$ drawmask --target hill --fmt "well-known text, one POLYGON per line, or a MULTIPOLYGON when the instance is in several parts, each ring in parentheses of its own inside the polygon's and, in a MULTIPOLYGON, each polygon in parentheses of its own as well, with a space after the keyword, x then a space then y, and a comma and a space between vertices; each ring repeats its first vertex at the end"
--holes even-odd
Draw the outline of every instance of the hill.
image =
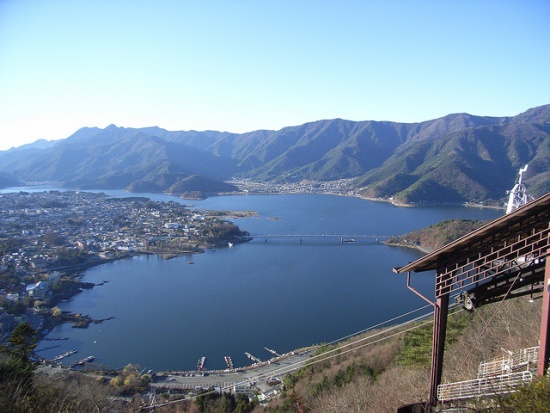
POLYGON ((487 222, 476 220, 471 220, 457 219, 455 220, 445 220, 428 227, 413 231, 404 235, 393 237, 387 240, 385 244, 411 247, 420 249, 424 251, 432 251, 445 245, 478 228, 487 222))
MULTIPOLYGON (((243 134, 211 131, 168 131, 159 127, 125 128, 112 125, 105 128, 82 128, 68 138, 46 144, 40 142, 0 153, 0 171, 14 177, 23 183, 42 182, 54 183, 68 188, 125 189, 134 191, 161 192, 170 191, 171 186, 192 176, 207 178, 201 182, 212 187, 212 181, 224 182, 235 176, 258 181, 280 183, 306 180, 327 181, 353 178, 352 189, 365 197, 389 199, 404 203, 439 202, 467 202, 501 205, 508 189, 513 186, 520 168, 529 163, 525 181, 534 197, 550 191, 550 105, 544 105, 512 117, 485 117, 461 113, 419 123, 405 123, 370 121, 355 122, 341 119, 323 120, 273 131, 261 130, 243 134)), ((192 189, 209 193, 207 186, 192 189)))

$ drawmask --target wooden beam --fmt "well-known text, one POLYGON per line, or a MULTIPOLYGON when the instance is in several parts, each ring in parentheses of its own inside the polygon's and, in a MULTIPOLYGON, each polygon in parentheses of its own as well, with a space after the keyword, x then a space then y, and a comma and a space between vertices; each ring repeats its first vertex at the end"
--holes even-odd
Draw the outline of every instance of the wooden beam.
POLYGON ((449 295, 448 293, 438 298, 434 307, 434 327, 432 345, 432 357, 430 379, 430 383, 429 404, 433 406, 437 405, 437 388, 441 383, 444 351, 448 313, 449 301, 449 295))
MULTIPOLYGON (((549 363, 548 361, 550 356, 550 257, 548 254, 545 261, 545 276, 544 281, 542 309, 540 329, 539 349, 538 368, 537 372, 539 376, 543 376, 548 371, 549 363)), ((549 243, 550 241, 550 234, 549 236, 549 243)))

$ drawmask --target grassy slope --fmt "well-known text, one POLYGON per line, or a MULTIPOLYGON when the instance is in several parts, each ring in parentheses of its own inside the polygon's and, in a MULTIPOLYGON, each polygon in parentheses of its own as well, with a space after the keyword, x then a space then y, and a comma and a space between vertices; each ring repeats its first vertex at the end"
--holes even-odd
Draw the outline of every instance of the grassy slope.
MULTIPOLYGON (((380 341, 381 335, 360 344, 374 342, 362 348, 315 363, 295 374, 287 382, 287 391, 267 408, 265 412, 297 412, 299 404, 304 412, 329 413, 344 412, 395 412, 398 406, 427 399, 429 382, 429 367, 431 347, 431 319, 427 324, 409 332, 393 336, 396 331, 386 333, 387 339, 380 341)), ((470 314, 461 309, 452 317, 446 349, 444 367, 443 382, 452 382, 475 378, 480 362, 503 354, 503 349, 515 350, 536 345, 538 341, 538 330, 540 318, 540 300, 531 303, 524 297, 483 307, 470 314), (491 319, 491 327, 486 329, 486 323, 491 319)), ((371 336, 380 332, 370 332, 371 336)))

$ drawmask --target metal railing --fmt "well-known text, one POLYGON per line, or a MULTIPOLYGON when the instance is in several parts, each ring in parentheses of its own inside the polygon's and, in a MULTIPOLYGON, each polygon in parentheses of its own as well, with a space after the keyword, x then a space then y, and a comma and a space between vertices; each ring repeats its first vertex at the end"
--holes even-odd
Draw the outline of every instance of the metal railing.
POLYGON ((538 347, 527 348, 498 357, 486 362, 480 363, 478 370, 478 378, 476 379, 446 384, 442 384, 438 386, 437 395, 438 400, 444 402, 448 401, 492 396, 509 393, 515 391, 517 387, 530 383, 533 379, 533 375, 532 370, 536 367, 538 359, 538 347))
POLYGON ((490 376, 499 375, 521 371, 530 370, 532 364, 536 364, 538 361, 538 346, 536 347, 527 348, 516 352, 510 352, 510 354, 501 356, 489 361, 480 363, 478 370, 478 378, 490 376))
POLYGON ((533 379, 533 374, 529 371, 519 372, 475 379, 455 383, 445 384, 438 386, 437 396, 439 401, 443 402, 448 401, 474 398, 479 397, 486 397, 509 393, 515 391, 517 387, 530 383, 533 379))

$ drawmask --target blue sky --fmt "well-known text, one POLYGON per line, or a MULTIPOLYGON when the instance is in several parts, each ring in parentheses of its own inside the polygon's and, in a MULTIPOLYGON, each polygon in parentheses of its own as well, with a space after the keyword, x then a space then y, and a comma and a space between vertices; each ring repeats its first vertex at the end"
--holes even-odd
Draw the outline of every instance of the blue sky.
POLYGON ((533 107, 550 103, 550 0, 375 1, 263 0, 142 1, 138 0, 0 0, 0 151, 40 139, 64 139, 83 126, 105 127, 110 124, 128 127, 158 126, 171 130, 215 130, 241 133, 261 129, 278 129, 321 119, 380 120, 419 122, 458 112, 492 116, 513 116, 533 107))

